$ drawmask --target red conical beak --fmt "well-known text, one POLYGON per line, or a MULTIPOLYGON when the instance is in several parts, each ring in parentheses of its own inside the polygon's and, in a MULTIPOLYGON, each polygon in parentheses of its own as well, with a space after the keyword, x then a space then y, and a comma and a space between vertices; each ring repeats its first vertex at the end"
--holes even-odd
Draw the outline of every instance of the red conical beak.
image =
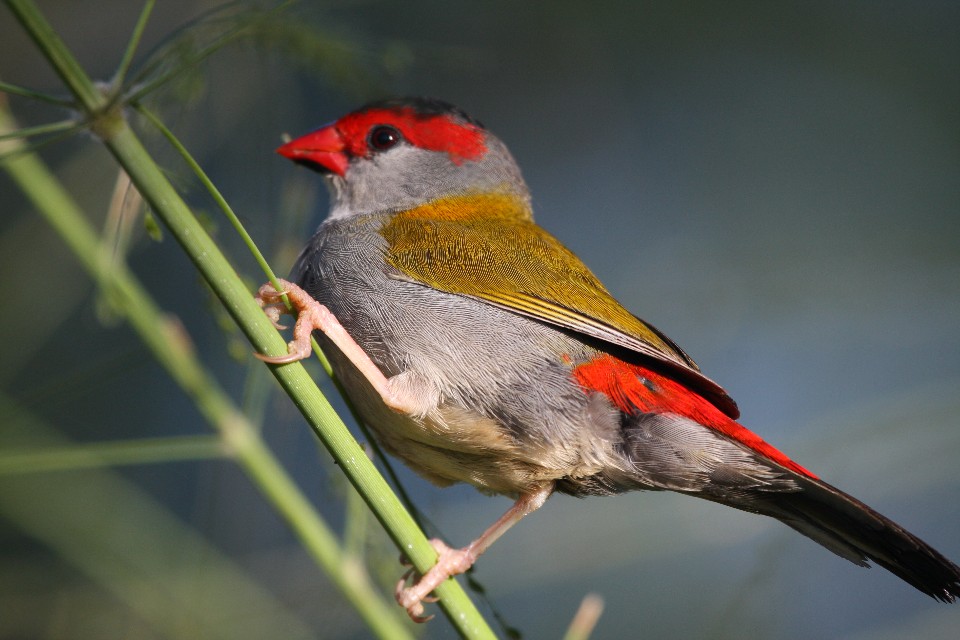
POLYGON ((278 148, 276 152, 285 157, 298 163, 304 164, 316 170, 323 172, 331 172, 343 177, 349 165, 349 158, 346 152, 346 146, 340 134, 334 125, 328 125, 291 141, 278 148))

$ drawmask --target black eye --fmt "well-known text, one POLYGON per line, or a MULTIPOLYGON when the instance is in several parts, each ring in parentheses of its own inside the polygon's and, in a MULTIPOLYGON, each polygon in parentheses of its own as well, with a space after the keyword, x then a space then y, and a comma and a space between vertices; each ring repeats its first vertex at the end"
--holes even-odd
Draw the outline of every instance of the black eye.
POLYGON ((377 151, 383 151, 391 148, 397 145, 403 138, 400 132, 393 127, 385 125, 379 125, 371 129, 368 139, 368 144, 371 149, 377 151))

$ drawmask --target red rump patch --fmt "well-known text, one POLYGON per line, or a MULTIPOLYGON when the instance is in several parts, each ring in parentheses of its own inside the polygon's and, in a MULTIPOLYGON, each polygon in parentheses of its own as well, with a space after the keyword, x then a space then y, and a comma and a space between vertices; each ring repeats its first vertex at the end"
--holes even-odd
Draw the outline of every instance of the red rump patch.
POLYGON ((769 459, 793 471, 814 479, 816 476, 767 443, 759 436, 730 418, 708 401, 677 382, 642 366, 629 364, 604 353, 593 360, 575 368, 574 376, 583 388, 599 392, 607 396, 619 410, 632 415, 640 413, 672 413, 686 417, 706 427, 716 430, 769 459))
POLYGON ((420 148, 448 153, 453 162, 459 164, 466 160, 477 160, 486 153, 485 135, 482 129, 470 123, 459 122, 450 115, 440 114, 422 114, 409 107, 374 109, 350 114, 340 119, 335 126, 345 142, 348 153, 355 157, 365 157, 369 152, 367 137, 374 126, 388 125, 397 129, 408 142, 420 148))

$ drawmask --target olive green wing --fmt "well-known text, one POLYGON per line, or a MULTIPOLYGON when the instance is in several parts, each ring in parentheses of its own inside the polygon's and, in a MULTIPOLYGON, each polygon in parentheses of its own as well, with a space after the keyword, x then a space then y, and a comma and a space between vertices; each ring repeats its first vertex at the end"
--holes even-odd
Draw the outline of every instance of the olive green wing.
POLYGON ((682 379, 733 419, 739 414, 735 403, 720 386, 702 374, 694 361, 660 331, 627 311, 577 257, 557 240, 530 220, 475 217, 468 219, 436 219, 398 214, 380 230, 389 245, 384 259, 406 278, 446 292, 475 298, 509 311, 566 329, 637 354, 682 379))

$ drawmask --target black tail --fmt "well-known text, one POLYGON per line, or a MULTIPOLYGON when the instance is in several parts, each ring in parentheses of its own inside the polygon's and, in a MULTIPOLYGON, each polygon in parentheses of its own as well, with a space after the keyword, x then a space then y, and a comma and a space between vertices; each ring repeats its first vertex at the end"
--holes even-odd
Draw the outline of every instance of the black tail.
POLYGON ((869 566, 867 560, 872 560, 924 593, 942 602, 954 602, 960 595, 960 568, 927 544, 894 522, 852 497, 824 482, 796 476, 801 491, 769 494, 768 498, 752 502, 751 507, 763 513, 774 517, 837 554, 861 566, 869 566))
POLYGON ((924 593, 944 602, 954 602, 960 595, 960 568, 920 539, 859 501, 824 482, 791 470, 743 443, 686 417, 674 414, 638 413, 622 417, 623 451, 630 464, 631 473, 627 476, 601 475, 572 487, 559 484, 559 490, 581 495, 591 493, 611 493, 631 489, 673 490, 748 511, 774 517, 835 553, 861 566, 869 566, 869 560, 877 563, 924 593))

